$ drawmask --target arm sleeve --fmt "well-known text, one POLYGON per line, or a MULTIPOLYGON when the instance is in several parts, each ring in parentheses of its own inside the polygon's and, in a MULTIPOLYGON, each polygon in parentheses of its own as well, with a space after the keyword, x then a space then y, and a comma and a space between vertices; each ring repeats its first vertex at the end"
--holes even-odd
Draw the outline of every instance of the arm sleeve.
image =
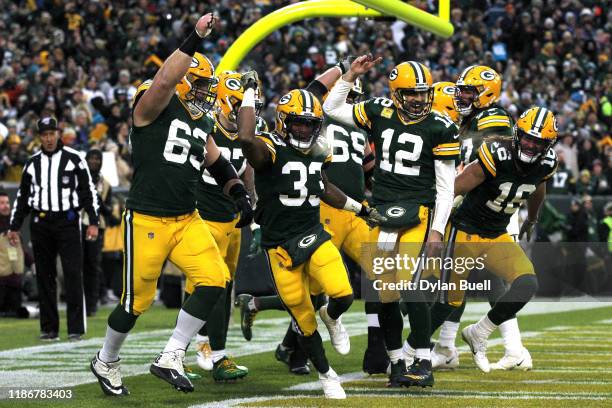
POLYGON ((435 160, 436 192, 437 190, 435 205, 434 219, 433 220, 432 229, 437 231, 444 235, 446 225, 452 209, 454 196, 455 164, 454 160, 435 160))
POLYGON ((15 231, 19 231, 23 223, 24 219, 29 213, 31 209, 28 204, 28 198, 30 193, 32 176, 29 172, 30 168, 33 168, 31 162, 24 167, 24 169, 16 199, 13 205, 13 210, 11 211, 10 224, 10 230, 15 231))
POLYGON ((306 90, 312 93, 322 102, 323 98, 328 92, 329 91, 325 85, 316 79, 315 78, 306 88, 306 90))
POLYGON ((98 220, 99 208, 98 195, 92 180, 90 172, 84 159, 80 158, 77 168, 77 193, 81 204, 81 208, 85 210, 89 217, 90 225, 98 226, 99 218, 98 220))
POLYGON ((351 89, 352 85, 351 83, 347 82, 340 78, 329 93, 323 107, 324 112, 332 118, 348 126, 354 126, 358 125, 353 119, 353 106, 346 103, 346 98, 351 89))

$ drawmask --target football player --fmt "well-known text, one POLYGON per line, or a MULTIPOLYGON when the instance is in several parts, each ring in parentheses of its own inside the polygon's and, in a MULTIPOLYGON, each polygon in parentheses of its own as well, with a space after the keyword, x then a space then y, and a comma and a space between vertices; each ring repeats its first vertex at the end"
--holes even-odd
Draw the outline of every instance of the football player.
MULTIPOLYGON (((218 184, 208 171, 204 170, 196 192, 197 208, 212 234, 228 268, 225 291, 219 298, 210 318, 198 334, 196 339, 197 363, 203 370, 211 371, 215 381, 231 380, 244 377, 249 373, 245 366, 239 366, 226 354, 225 347, 230 316, 232 286, 240 250, 241 230, 235 227, 240 220, 239 208, 235 204, 223 191, 223 187, 218 184)), ((218 109, 212 115, 215 122, 214 130, 211 136, 222 154, 235 168, 249 190, 254 190, 253 170, 248 164, 242 153, 237 137, 237 115, 244 93, 241 82, 242 74, 232 71, 226 71, 218 75, 216 104, 218 109)), ((188 278, 185 285, 186 299, 193 291, 194 285, 188 278)), ((257 97, 257 108, 262 105, 257 97)))
MULTIPOLYGON (((532 264, 519 245, 511 238, 506 229, 511 216, 526 199, 528 204, 528 218, 520 229, 520 235, 530 236, 546 193, 546 182, 555 172, 558 161, 552 146, 557 138, 556 119, 550 110, 540 107, 532 107, 522 114, 513 129, 513 137, 496 137, 485 140, 478 150, 477 160, 469 164, 455 181, 455 193, 466 196, 451 217, 447 235, 448 246, 446 256, 455 258, 462 257, 480 258, 485 268, 508 283, 510 287, 479 322, 465 328, 461 335, 471 348, 476 365, 484 372, 489 372, 491 368, 486 355, 487 339, 491 332, 516 314, 531 298, 537 290, 537 281, 532 264)), ((460 290, 442 290, 440 300, 453 307, 460 307, 464 300, 464 293, 460 290)), ((442 270, 442 281, 456 284, 458 289, 461 281, 466 278, 455 270, 442 270)), ((518 348, 511 357, 516 367, 520 362, 522 350, 518 348)))
POLYGON ((327 149, 316 142, 324 119, 319 100, 310 91, 295 89, 280 98, 276 110, 275 131, 255 136, 254 127, 255 121, 253 96, 256 82, 252 77, 244 81, 247 88, 239 114, 238 133, 244 154, 255 171, 256 190, 259 199, 255 219, 261 226, 261 244, 264 249, 277 293, 291 316, 301 346, 318 372, 326 398, 341 399, 347 398, 337 375, 328 363, 316 323, 315 311, 310 294, 326 293, 330 298, 328 304, 320 308, 320 316, 329 331, 333 347, 342 355, 350 351, 350 341, 340 316, 349 308, 354 296, 340 253, 330 240, 331 236, 320 223, 319 204, 322 199, 334 208, 343 208, 367 218, 369 222, 376 223, 383 219, 377 212, 348 197, 326 179, 324 168, 332 159, 327 149))
MULTIPOLYGON (((345 125, 326 116, 323 125, 323 133, 332 151, 332 162, 324 169, 328 180, 357 202, 365 201, 365 188, 373 172, 374 156, 367 141, 367 135, 362 129, 345 125)), ((332 234, 332 243, 356 263, 360 263, 361 245, 369 239, 369 228, 363 219, 348 211, 333 208, 323 202, 320 210, 321 222, 332 234)), ((377 303, 367 302, 365 306, 368 324, 368 346, 364 355, 363 370, 369 374, 386 373, 389 362, 384 346, 384 342, 378 321, 377 303)), ((247 293, 237 296, 237 302, 241 311, 241 328, 246 339, 250 340, 252 336, 252 323, 258 311, 282 308, 277 300, 269 296, 255 298, 247 293)), ((286 363, 292 373, 300 375, 309 373, 305 355, 296 343, 294 332, 289 328, 283 341, 277 348, 275 355, 278 360, 286 363)), ((342 61, 319 76, 306 88, 322 101, 331 87, 350 66, 348 61, 342 61)), ((358 78, 347 96, 347 103, 352 104, 360 102, 364 95, 363 84, 358 78)))
MULTIPOLYGON (((448 117, 432 112, 433 92, 431 75, 427 67, 417 62, 409 61, 397 65, 388 76, 392 99, 375 98, 353 105, 346 104, 346 98, 356 78, 373 67, 381 59, 373 60, 371 56, 360 56, 352 63, 350 69, 336 84, 324 104, 324 110, 331 117, 347 125, 355 125, 367 132, 375 145, 376 166, 374 170, 372 196, 373 204, 381 214, 388 217, 388 222, 372 230, 369 241, 388 250, 394 249, 399 241, 401 254, 415 259, 425 253, 425 242, 429 243, 427 255, 432 256, 440 249, 444 231, 452 207, 455 160, 459 158, 460 150, 456 126, 448 117)), ((429 308, 425 301, 423 293, 418 290, 409 291, 406 305, 415 342, 416 355, 408 370, 402 354, 402 333, 403 321, 399 305, 400 293, 392 290, 383 290, 378 293, 381 301, 379 319, 391 364, 390 386, 432 386, 434 381, 431 370, 430 351, 430 327, 429 308)), ((383 273, 375 277, 385 283, 393 283, 407 280, 418 286, 422 270, 406 269, 383 273)))
MULTIPOLYGON (((464 70, 455 84, 454 107, 460 118, 460 136, 462 143, 462 162, 459 169, 476 159, 476 153, 481 144, 489 135, 512 136, 512 118, 504 109, 496 104, 501 95, 502 81, 500 75, 488 66, 469 66, 464 70)), ((443 304, 434 304, 432 311, 432 332, 436 330, 443 319, 446 319, 440 329, 439 341, 433 349, 432 363, 435 368, 453 368, 459 365, 458 354, 455 343, 461 317, 465 308, 465 304, 451 313, 443 304)), ((500 326, 506 355, 492 368, 501 368, 507 365, 508 356, 517 354, 516 350, 521 350, 520 368, 525 370, 532 368, 532 360, 527 349, 523 347, 517 320, 514 316, 500 326)), ((487 272, 487 277, 490 281, 489 301, 492 306, 506 290, 503 280, 487 272)), ((519 226, 518 211, 510 219, 507 229, 511 237, 518 241, 519 226)), ((409 344, 405 343, 405 350, 410 350, 409 344)))
POLYGON ((214 92, 214 69, 210 61, 196 50, 212 29, 215 17, 210 13, 201 17, 183 44, 169 56, 151 81, 146 81, 138 88, 133 105, 130 141, 135 172, 122 221, 124 236, 124 249, 123 292, 119 304, 109 316, 104 345, 91 361, 90 368, 97 378, 104 393, 112 396, 129 394, 121 379, 119 356, 121 346, 139 316, 149 308, 155 297, 157 282, 166 258, 182 269, 195 286, 193 293, 183 305, 179 313, 173 334, 164 349, 150 367, 151 373, 169 383, 178 390, 191 393, 193 386, 184 373, 183 362, 186 346, 206 321, 223 289, 228 271, 210 230, 197 213, 195 191, 203 165, 228 195, 234 199, 241 213, 240 225, 251 223, 252 211, 247 192, 231 164, 222 156, 213 139, 208 137, 212 133, 214 124, 206 114, 213 107, 216 96, 214 92))

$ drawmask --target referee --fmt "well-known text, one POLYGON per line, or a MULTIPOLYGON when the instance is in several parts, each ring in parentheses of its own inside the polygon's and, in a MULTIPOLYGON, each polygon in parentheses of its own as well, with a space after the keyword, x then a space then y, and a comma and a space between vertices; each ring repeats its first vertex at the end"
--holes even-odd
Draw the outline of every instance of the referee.
POLYGON ((98 233, 98 200, 87 165, 76 150, 63 146, 59 138, 59 131, 56 118, 46 117, 38 121, 38 131, 42 150, 31 157, 24 167, 20 186, 11 216, 8 237, 11 245, 17 245, 19 241, 18 233, 26 216, 32 211, 30 225, 39 294, 41 335, 39 339, 48 341, 59 340, 59 319, 57 306, 56 267, 56 257, 60 255, 64 276, 66 294, 68 339, 74 341, 80 340, 86 329, 82 276, 82 252, 79 209, 84 209, 88 215, 90 224, 85 235, 87 240, 96 240, 98 233))

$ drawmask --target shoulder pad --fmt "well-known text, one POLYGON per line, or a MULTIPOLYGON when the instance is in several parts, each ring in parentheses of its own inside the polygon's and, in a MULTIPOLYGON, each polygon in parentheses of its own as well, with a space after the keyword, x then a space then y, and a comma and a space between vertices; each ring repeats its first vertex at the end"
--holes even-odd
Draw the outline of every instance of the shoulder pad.
POLYGON ((144 93, 147 89, 149 89, 153 81, 152 79, 147 79, 147 80, 140 84, 137 89, 133 97, 132 104, 133 108, 135 106, 139 99, 144 93))

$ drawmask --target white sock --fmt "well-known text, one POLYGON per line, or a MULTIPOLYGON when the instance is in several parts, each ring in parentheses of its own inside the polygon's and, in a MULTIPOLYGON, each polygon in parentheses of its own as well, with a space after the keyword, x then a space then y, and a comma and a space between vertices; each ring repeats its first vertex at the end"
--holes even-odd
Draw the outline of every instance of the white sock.
POLYGON ((201 335, 198 333, 196 336, 196 342, 199 343, 209 343, 209 338, 210 337, 201 335))
POLYGON ((407 340, 405 340, 403 344, 403 352, 404 354, 408 354, 415 355, 416 350, 411 347, 407 340))
POLYGON ((128 333, 121 333, 113 329, 109 326, 107 326, 107 329, 104 343, 101 350, 99 352, 99 359, 104 362, 108 363, 117 361, 119 358, 119 352, 123 343, 127 337, 128 333))
POLYGON ((181 309, 178 315, 177 323, 172 335, 164 349, 163 352, 173 351, 179 349, 185 350, 192 339, 205 323, 205 321, 199 319, 189 314, 185 310, 181 309))
POLYGON ((378 314, 368 314, 366 315, 367 321, 367 326, 370 327, 380 327, 379 321, 378 318, 378 314))
POLYGON ((215 363, 219 361, 224 357, 226 356, 225 348, 221 350, 212 350, 211 356, 213 363, 215 363))
POLYGON ((402 351, 401 347, 400 349, 391 350, 387 350, 388 355, 390 359, 391 363, 396 364, 399 360, 403 358, 402 351))
POLYGON ((487 315, 485 315, 475 324, 475 328, 485 337, 488 338, 491 334, 497 327, 493 322, 491 322, 487 315))
POLYGON ((431 360, 431 353, 429 348, 417 348, 416 351, 416 358, 422 360, 431 360))
POLYGON ((451 349, 455 349, 455 342, 456 336, 459 328, 460 322, 445 321, 442 325, 440 329, 439 340, 439 346, 444 347, 451 349))
POLYGON ((520 354, 523 348, 517 317, 506 321, 499 325, 500 332, 502 336, 505 350, 506 352, 505 354, 515 355, 515 356, 520 354))

